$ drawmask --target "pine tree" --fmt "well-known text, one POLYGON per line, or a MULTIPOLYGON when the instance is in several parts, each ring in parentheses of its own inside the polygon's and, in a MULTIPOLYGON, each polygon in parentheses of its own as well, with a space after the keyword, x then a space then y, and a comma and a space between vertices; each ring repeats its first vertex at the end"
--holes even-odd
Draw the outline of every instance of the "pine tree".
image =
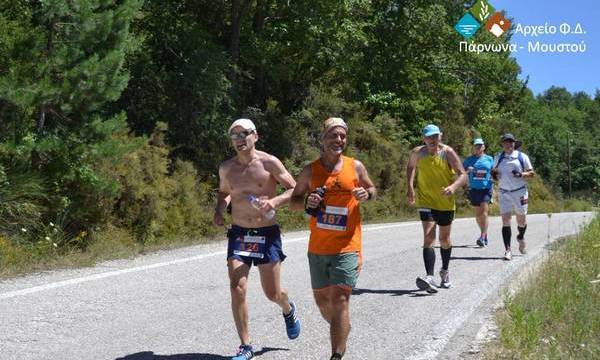
POLYGON ((104 109, 107 104, 118 99, 128 82, 128 74, 124 67, 126 54, 131 51, 134 38, 130 31, 130 25, 141 5, 139 0, 47 0, 43 1, 5 1, 0 20, 5 23, 12 13, 19 13, 19 17, 10 24, 20 30, 11 38, 7 36, 0 38, 0 42, 9 56, 0 62, 0 101, 18 110, 23 116, 4 120, 14 122, 14 126, 23 130, 0 154, 3 163, 10 156, 13 169, 23 169, 43 176, 51 194, 51 203, 47 206, 55 215, 62 212, 68 214, 68 225, 76 229, 87 228, 100 221, 107 213, 103 200, 116 190, 115 184, 105 180, 95 171, 94 162, 106 157, 119 156, 128 146, 114 142, 114 134, 126 131, 126 123, 124 114, 108 115, 104 109))

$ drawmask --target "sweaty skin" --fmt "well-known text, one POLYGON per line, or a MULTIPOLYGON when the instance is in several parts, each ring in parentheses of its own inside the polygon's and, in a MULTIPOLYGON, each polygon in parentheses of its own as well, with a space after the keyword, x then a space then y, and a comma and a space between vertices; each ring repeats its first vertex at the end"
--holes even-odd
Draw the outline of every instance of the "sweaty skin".
MULTIPOLYGON (((230 142, 237 153, 235 157, 222 163, 219 169, 219 191, 213 221, 216 226, 224 226, 223 213, 230 201, 232 205, 232 220, 234 224, 244 228, 260 228, 276 224, 276 218, 268 219, 264 216, 271 210, 288 203, 295 184, 294 179, 276 157, 255 149, 255 145, 258 139, 258 134, 254 131, 245 136, 237 137, 230 142), (261 199, 260 209, 253 208, 248 199, 250 194, 261 199), (280 195, 276 196, 277 182, 287 190, 280 195)), ((232 311, 237 331, 242 344, 250 344, 248 321, 249 317, 246 299, 250 266, 235 258, 229 258, 227 262, 230 285, 232 311)), ((284 314, 289 314, 292 310, 287 291, 281 287, 280 281, 281 261, 258 265, 262 288, 266 297, 271 301, 278 304, 284 314)), ((245 134, 244 128, 236 126, 230 132, 230 136, 245 134)))
MULTIPOLYGON (((242 227, 251 228, 265 227, 276 224, 276 218, 268 219, 265 216, 269 211, 289 202, 295 183, 294 179, 277 157, 255 149, 255 145, 258 140, 257 132, 252 132, 246 138, 231 140, 231 144, 236 152, 236 156, 222 163, 219 168, 219 192, 213 222, 217 226, 224 226, 223 213, 230 202, 232 206, 232 219, 234 224, 242 227), (260 209, 253 208, 247 198, 251 195, 261 198, 261 205, 260 209), (287 190, 276 197, 277 182, 287 190)), ((244 129, 240 127, 235 127, 230 131, 234 134, 242 133, 244 129)))
MULTIPOLYGON (((342 128, 335 128, 327 133, 322 140, 322 150, 320 160, 324 167, 333 172, 341 170, 343 163, 341 156, 347 142, 346 131, 342 128)), ((359 161, 355 159, 355 167, 359 182, 359 187, 355 188, 352 192, 356 199, 362 202, 368 201, 370 192, 372 200, 376 195, 376 189, 372 181, 369 177, 365 166, 359 161)), ((292 196, 290 207, 293 210, 300 210, 304 209, 304 195, 309 192, 310 186, 310 181, 312 176, 311 165, 306 165, 298 176, 298 183, 292 196)), ((310 193, 307 199, 307 208, 316 208, 322 199, 317 193, 310 193)))
POLYGON ((220 182, 219 197, 219 205, 224 204, 217 212, 221 214, 227 205, 226 198, 229 194, 232 207, 232 218, 234 224, 248 228, 255 228, 268 226, 276 224, 276 218, 269 219, 265 218, 264 214, 284 203, 290 196, 295 183, 292 177, 285 169, 282 164, 277 158, 262 151, 255 151, 254 157, 238 160, 238 156, 224 162, 219 169, 220 182), (262 206, 260 210, 253 208, 248 199, 249 195, 253 195, 262 199, 262 206), (289 191, 276 198, 276 187, 278 182, 289 191))

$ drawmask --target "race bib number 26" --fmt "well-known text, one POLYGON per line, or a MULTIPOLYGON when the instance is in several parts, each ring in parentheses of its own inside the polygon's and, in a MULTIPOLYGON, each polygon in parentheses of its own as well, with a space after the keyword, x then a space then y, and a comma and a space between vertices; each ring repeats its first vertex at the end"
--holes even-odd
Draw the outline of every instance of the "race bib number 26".
POLYGON ((236 255, 242 256, 262 259, 265 255, 265 243, 266 241, 264 236, 253 236, 247 235, 242 238, 238 239, 242 241, 236 241, 235 246, 233 253, 236 255))

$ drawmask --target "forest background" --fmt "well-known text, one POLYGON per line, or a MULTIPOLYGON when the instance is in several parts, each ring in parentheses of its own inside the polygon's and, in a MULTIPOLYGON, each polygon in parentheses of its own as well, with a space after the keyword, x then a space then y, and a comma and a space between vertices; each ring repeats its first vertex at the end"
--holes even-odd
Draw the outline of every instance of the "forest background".
MULTIPOLYGON (((222 231, 211 225, 218 180, 218 164, 233 154, 227 134, 228 125, 236 118, 249 117, 256 122, 260 139, 256 147, 279 157, 293 175, 318 155, 318 137, 321 121, 330 116, 341 116, 350 124, 348 154, 362 160, 379 190, 379 200, 363 207, 365 221, 387 221, 415 217, 405 198, 405 167, 410 149, 421 142, 420 130, 427 123, 437 123, 442 129, 445 141, 463 156, 469 156, 473 137, 482 136, 488 143, 488 154, 500 151, 499 135, 510 131, 522 140, 538 175, 531 184, 531 210, 538 212, 588 209, 600 200, 600 91, 590 94, 553 87, 536 96, 519 76, 521 69, 509 52, 473 53, 458 50, 462 38, 452 27, 475 1, 389 0, 345 0, 341 1, 209 0, 179 1, 97 0, 49 1, 0 0, 0 274, 7 275, 50 266, 89 263, 102 259, 125 256, 153 249, 222 237, 222 231)), ((278 210, 279 220, 287 230, 306 224, 302 214, 278 210)), ((476 41, 507 45, 511 34, 497 38, 482 30, 476 41)), ((459 212, 471 213, 465 197, 459 196, 459 212)))

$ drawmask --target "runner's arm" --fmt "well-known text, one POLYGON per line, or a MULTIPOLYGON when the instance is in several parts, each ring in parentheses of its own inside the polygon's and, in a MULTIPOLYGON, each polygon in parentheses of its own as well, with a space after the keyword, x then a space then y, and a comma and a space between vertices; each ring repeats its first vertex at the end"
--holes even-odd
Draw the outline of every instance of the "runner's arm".
POLYGON ((310 164, 305 166, 299 175, 297 181, 291 196, 290 205, 291 210, 305 210, 305 195, 309 192, 310 188, 311 170, 310 164))
POLYGON ((474 170, 473 166, 475 165, 473 164, 471 164, 470 157, 469 157, 462 162, 463 168, 464 168, 467 175, 467 180, 463 186, 464 187, 468 188, 470 187, 469 180, 470 182, 469 176, 468 174, 472 173, 474 170))
POLYGON ((453 149, 449 148, 447 154, 447 158, 448 162, 451 167, 455 171, 457 175, 454 183, 450 186, 453 190, 452 192, 456 191, 459 188, 466 184, 467 176, 459 157, 453 149))
POLYGON ((493 157, 491 173, 492 178, 494 181, 498 181, 500 177, 499 170, 498 172, 499 160, 499 155, 497 155, 493 157))
POLYGON ((522 177, 525 178, 531 178, 535 176, 535 172, 532 170, 527 170, 529 171, 525 171, 522 173, 522 177))
POLYGON ((357 198, 361 201, 374 200, 376 196, 376 188, 369 176, 366 167, 359 160, 355 160, 355 167, 359 182, 359 188, 355 189, 357 194, 357 198))
POLYGON ((416 167, 419 148, 419 147, 413 149, 410 155, 409 160, 407 166, 407 194, 408 202, 411 206, 415 203, 414 184, 414 180, 416 171, 416 167))
POLYGON ((296 185, 296 183, 292 176, 287 170, 283 164, 279 159, 272 155, 267 169, 280 185, 284 187, 286 191, 279 195, 269 200, 273 208, 277 208, 290 202, 290 200, 293 190, 296 185))
POLYGON ((522 173, 522 177, 525 178, 531 178, 535 176, 535 172, 534 171, 530 160, 529 157, 524 154, 525 159, 524 160, 524 165, 525 169, 522 173))
POLYGON ((229 204, 231 200, 230 191, 230 187, 225 175, 224 165, 219 166, 219 188, 216 205, 213 218, 213 223, 217 226, 223 226, 223 214, 225 210, 229 204))

